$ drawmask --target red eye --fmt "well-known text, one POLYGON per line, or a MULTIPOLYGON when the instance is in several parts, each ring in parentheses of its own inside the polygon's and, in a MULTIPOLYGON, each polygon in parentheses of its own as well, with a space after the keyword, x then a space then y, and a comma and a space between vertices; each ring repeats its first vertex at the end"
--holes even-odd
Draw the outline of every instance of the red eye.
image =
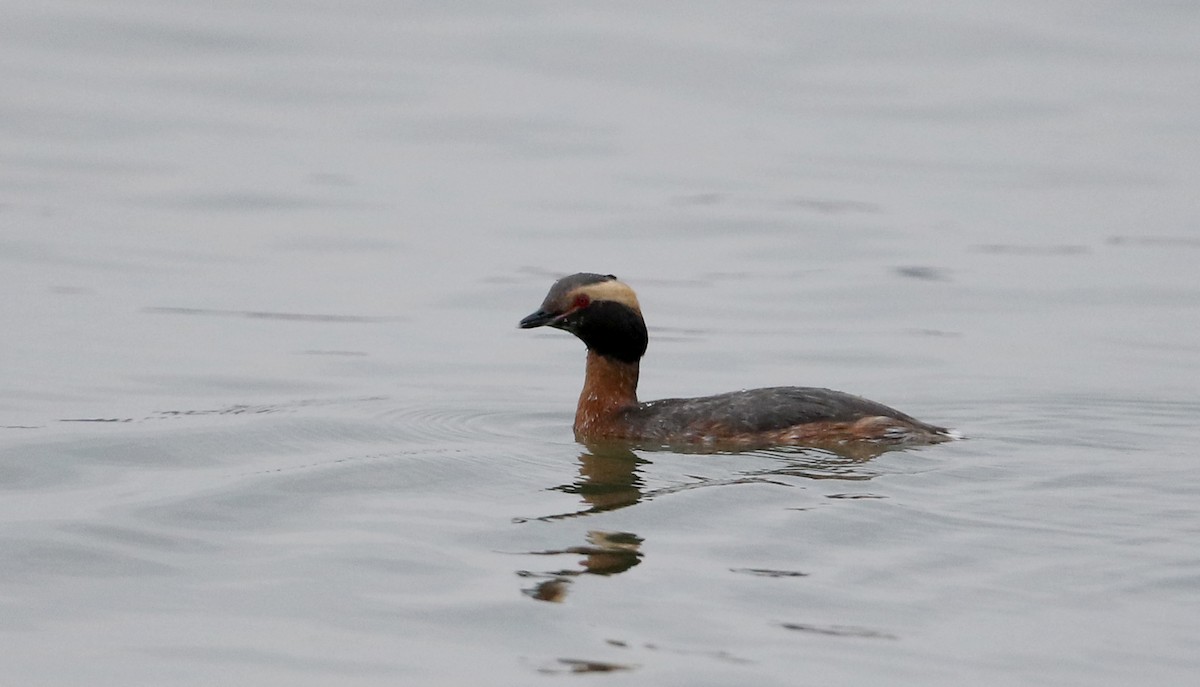
POLYGON ((573 308, 579 309, 587 307, 590 303, 590 298, 585 294, 578 294, 575 298, 573 308))

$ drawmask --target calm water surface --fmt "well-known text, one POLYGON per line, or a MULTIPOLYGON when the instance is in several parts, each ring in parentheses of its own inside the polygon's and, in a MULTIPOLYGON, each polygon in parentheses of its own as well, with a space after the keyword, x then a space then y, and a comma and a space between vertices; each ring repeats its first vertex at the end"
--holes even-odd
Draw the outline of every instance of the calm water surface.
POLYGON ((1192 3, 691 4, 432 3, 134 2, 91 4, 55 0, 0 8, 0 318, 0 683, 39 685, 665 684, 1186 685, 1200 672, 1200 394, 1200 67, 1200 12, 1192 3), (564 333, 516 330, 557 275, 581 270, 617 273, 638 289, 651 329, 643 399, 783 384, 825 385, 862 394, 966 433, 970 440, 859 461, 798 449, 714 456, 591 450, 574 442, 569 428, 582 372, 583 347, 564 333))

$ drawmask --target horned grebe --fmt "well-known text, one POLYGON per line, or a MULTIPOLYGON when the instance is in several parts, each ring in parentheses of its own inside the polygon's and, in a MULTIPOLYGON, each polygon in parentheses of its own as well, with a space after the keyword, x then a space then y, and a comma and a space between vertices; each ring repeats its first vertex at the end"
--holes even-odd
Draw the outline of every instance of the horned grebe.
POLYGON ((953 438, 947 429, 922 422, 887 406, 843 392, 811 387, 771 387, 696 398, 667 399, 639 404, 636 393, 640 360, 647 349, 648 335, 635 292, 612 275, 581 273, 559 279, 551 288, 539 310, 520 321, 520 329, 548 326, 573 333, 588 347, 585 381, 574 420, 575 439, 584 443, 613 440, 645 446, 739 449, 789 445, 831 448, 864 442, 888 446, 937 443, 953 438))

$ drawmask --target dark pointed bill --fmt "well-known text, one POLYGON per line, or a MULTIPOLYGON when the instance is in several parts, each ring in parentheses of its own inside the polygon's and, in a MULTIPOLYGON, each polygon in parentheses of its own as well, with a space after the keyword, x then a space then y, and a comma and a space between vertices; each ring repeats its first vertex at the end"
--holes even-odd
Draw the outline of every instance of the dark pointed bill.
POLYGON ((519 324, 519 328, 525 329, 538 327, 547 325, 553 322, 558 316, 558 314, 539 309, 539 310, 522 319, 519 324))

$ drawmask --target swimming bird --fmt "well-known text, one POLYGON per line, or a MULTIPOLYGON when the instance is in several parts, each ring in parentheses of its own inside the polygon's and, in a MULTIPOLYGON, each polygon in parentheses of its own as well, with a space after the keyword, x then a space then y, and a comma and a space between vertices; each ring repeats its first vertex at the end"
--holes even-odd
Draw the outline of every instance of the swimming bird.
POLYGON ((891 407, 851 394, 823 388, 787 386, 753 389, 695 398, 673 398, 639 403, 637 396, 640 362, 648 346, 648 333, 635 291, 611 274, 579 273, 559 279, 550 289, 539 309, 519 322, 520 329, 548 326, 575 334, 587 347, 586 375, 574 418, 574 437, 584 443, 619 441, 645 447, 676 447, 697 449, 734 450, 790 445, 838 449, 855 443, 889 446, 937 443, 953 438, 949 430, 918 420, 891 407))

